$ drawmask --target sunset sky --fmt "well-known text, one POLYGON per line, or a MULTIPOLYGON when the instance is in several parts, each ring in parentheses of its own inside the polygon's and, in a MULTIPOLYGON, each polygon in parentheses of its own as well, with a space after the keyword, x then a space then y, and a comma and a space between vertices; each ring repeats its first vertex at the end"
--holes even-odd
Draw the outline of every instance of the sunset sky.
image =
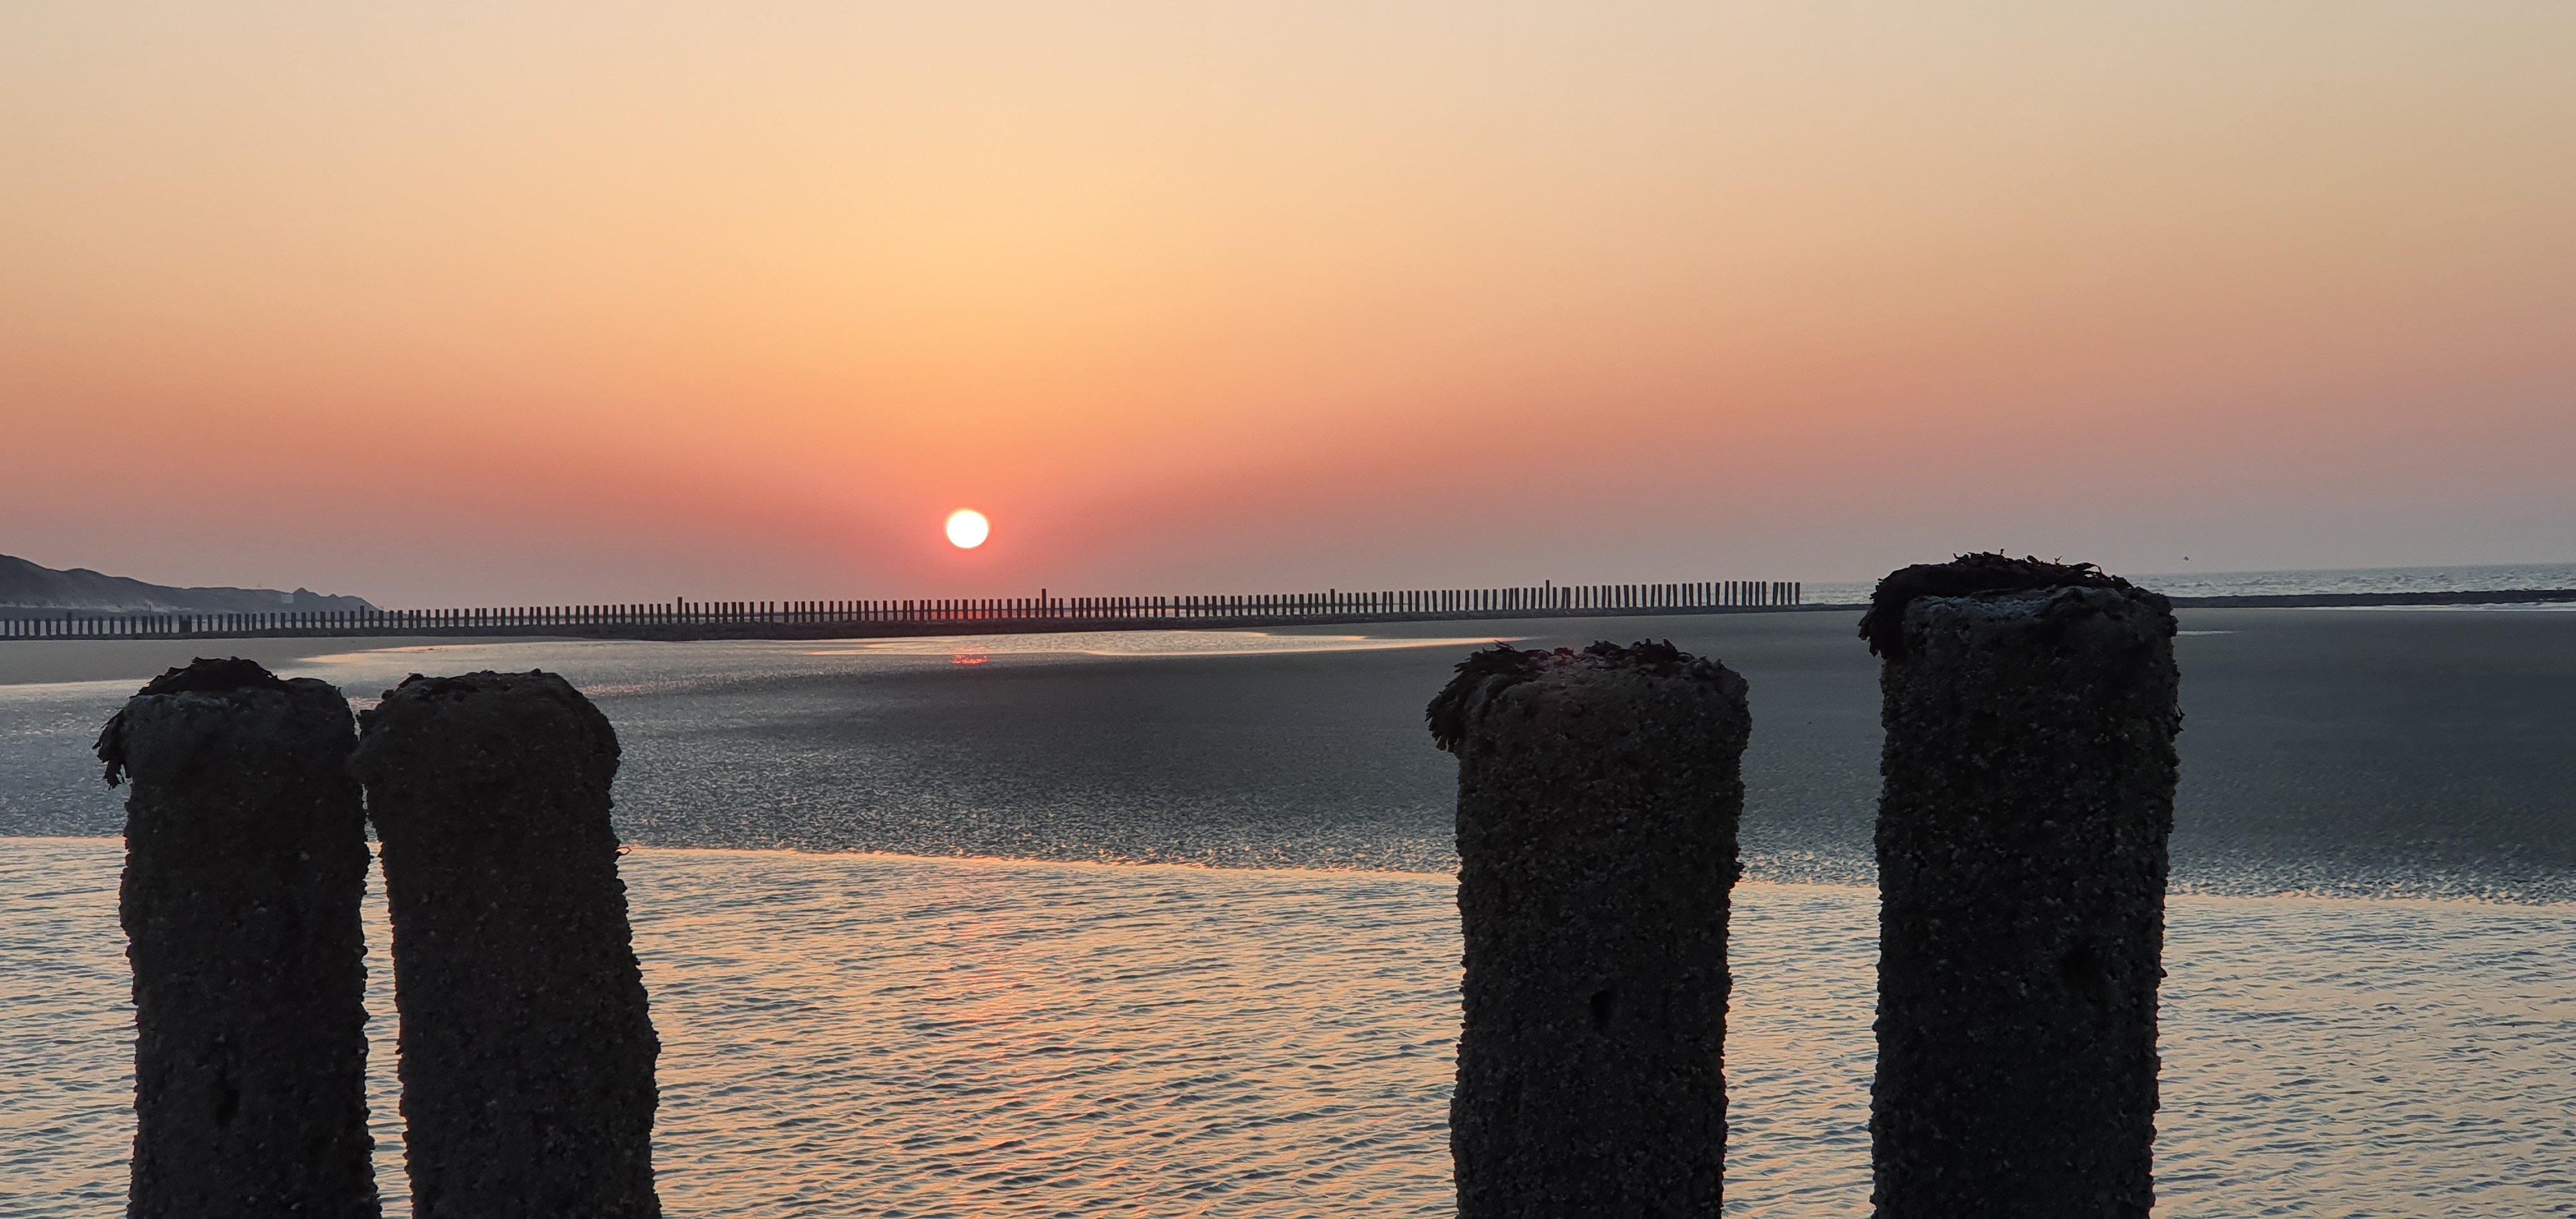
POLYGON ((306 585, 395 605, 1283 589, 1746 578, 1846 581, 1973 547, 2095 560, 2122 571, 2576 560, 2576 4, 1326 4, 8 5, 0 31, 0 553, 171 583, 306 585), (961 552, 940 531, 956 507, 987 513, 993 540, 961 552))

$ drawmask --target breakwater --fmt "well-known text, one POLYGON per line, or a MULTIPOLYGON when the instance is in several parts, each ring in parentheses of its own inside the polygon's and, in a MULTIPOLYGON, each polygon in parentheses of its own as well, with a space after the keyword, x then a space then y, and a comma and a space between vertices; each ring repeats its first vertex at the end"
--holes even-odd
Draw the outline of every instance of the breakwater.
MULTIPOLYGON (((1861 610, 1861 602, 1808 602, 1801 582, 1716 581, 1692 583, 1288 594, 772 601, 673 601, 664 603, 183 615, 47 610, 0 606, 0 642, 23 639, 135 639, 414 636, 519 636, 662 640, 855 638, 1175 628, 1230 629, 1380 623, 1861 610)), ((2174 608, 2342 608, 2576 603, 2576 589, 2532 589, 2170 596, 2174 608)))
POLYGON ((102 639, 517 635, 627 639, 818 638, 1170 628, 1238 628, 1390 622, 1742 612, 1802 607, 1802 585, 1796 581, 1725 581, 1304 593, 1062 597, 1041 590, 1037 597, 870 600, 688 601, 643 604, 279 612, 213 615, 65 613, 43 618, 0 619, 0 638, 98 638, 102 639))

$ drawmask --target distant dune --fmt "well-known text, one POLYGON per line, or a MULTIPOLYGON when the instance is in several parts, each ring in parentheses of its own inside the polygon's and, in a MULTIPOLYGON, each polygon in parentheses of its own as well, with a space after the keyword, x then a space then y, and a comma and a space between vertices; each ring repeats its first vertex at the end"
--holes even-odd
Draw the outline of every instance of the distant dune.
POLYGON ((59 611, 229 613, 362 610, 376 608, 358 597, 322 595, 300 588, 290 593, 273 589, 222 587, 183 588, 157 585, 86 569, 53 570, 13 556, 0 555, 0 617, 48 616, 59 611))

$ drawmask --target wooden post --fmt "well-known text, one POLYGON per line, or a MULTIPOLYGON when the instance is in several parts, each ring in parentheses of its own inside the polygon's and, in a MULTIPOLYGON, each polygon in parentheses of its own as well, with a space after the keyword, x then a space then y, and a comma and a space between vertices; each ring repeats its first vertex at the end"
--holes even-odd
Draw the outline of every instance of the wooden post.
POLYGON ((630 935, 608 799, 619 748, 607 720, 569 684, 549 673, 483 673, 449 678, 410 678, 368 713, 353 768, 367 785, 369 807, 382 843, 398 1000, 406 1145, 416 1215, 426 1219, 495 1215, 659 1216, 650 1160, 657 1045, 630 935))
POLYGON ((1459 905, 1464 933, 1463 1019, 1450 1124, 1460 1217, 1719 1214, 1726 1132, 1723 1050, 1728 991, 1727 933, 1742 803, 1741 756, 1751 730, 1744 680, 1721 665, 1651 643, 1623 649, 1603 642, 1583 652, 1494 649, 1472 655, 1426 711, 1436 743, 1458 756, 1459 905))
POLYGON ((1960 1215, 2148 1216, 2157 1101, 2157 996, 2180 715, 2168 600, 2083 566, 1975 555, 1897 571, 1880 583, 1861 631, 1883 658, 1884 788, 1876 834, 1882 899, 1878 1063, 1871 1118, 1877 1213, 1886 1219, 1960 1215))
POLYGON ((354 738, 346 698, 319 680, 281 681, 250 660, 199 660, 146 684, 107 725, 96 746, 111 785, 131 773, 119 909, 134 977, 136 1126, 127 1214, 142 1219, 284 1215, 378 1216, 365 1104, 364 942, 359 905, 369 860, 359 788, 346 769, 354 738))

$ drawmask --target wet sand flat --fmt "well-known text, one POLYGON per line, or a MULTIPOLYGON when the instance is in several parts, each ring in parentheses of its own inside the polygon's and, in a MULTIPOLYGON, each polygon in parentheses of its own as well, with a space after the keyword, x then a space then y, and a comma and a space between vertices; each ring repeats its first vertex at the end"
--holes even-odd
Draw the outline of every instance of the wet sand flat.
MULTIPOLYGON (((1455 867, 1450 824, 1454 762, 1430 747, 1421 708, 1469 645, 1439 622, 1378 630, 1369 650, 1278 652, 1296 637, 1262 636, 1267 653, 1208 655, 1241 639, 1188 635, 914 641, 898 649, 804 643, 444 642, 427 649, 307 653, 284 668, 333 680, 362 702, 411 671, 546 667, 568 674, 612 716, 627 750, 618 785, 620 834, 647 844, 1447 872, 1455 867)), ((2576 612, 2265 610, 2184 611, 2182 773, 2174 844, 2177 884, 2196 892, 2576 898, 2576 612)), ((1871 884, 1879 738, 1876 669, 1845 614, 1803 614, 1493 623, 1497 635, 1548 645, 1656 637, 1721 658, 1748 677, 1756 728, 1746 756, 1745 854, 1756 879, 1871 884)), ((114 834, 122 814, 85 754, 98 726, 141 677, 68 684, 0 684, 0 835, 114 834)), ((120 645, 0 645, 0 677, 27 671, 48 650, 120 645)))

